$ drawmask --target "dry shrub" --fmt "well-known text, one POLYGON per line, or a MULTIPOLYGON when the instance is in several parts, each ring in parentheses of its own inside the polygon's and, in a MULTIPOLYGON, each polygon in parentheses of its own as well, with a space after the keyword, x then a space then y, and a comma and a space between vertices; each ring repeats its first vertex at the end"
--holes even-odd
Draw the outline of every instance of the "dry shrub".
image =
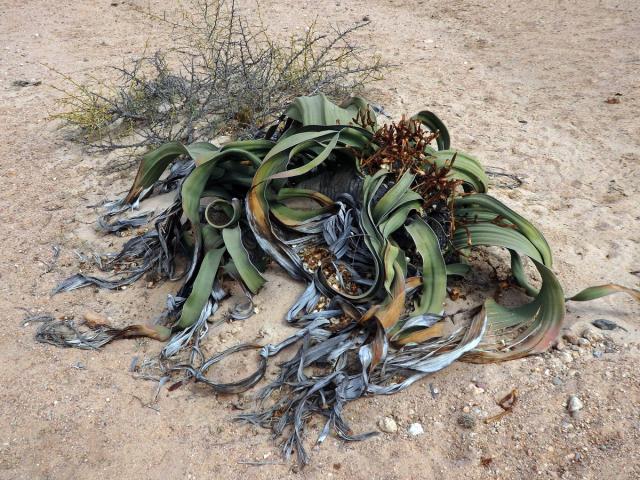
POLYGON ((312 22, 302 36, 293 35, 281 41, 270 34, 259 14, 249 18, 240 13, 234 1, 220 0, 193 0, 180 10, 180 15, 175 19, 144 11, 152 23, 170 26, 171 35, 170 46, 151 53, 147 52, 122 67, 113 67, 119 74, 114 82, 101 81, 94 77, 86 84, 65 76, 70 86, 60 101, 61 111, 54 116, 79 129, 77 138, 91 147, 107 150, 153 146, 172 140, 188 143, 210 139, 222 134, 230 134, 241 138, 258 137, 265 126, 274 120, 296 96, 324 93, 335 100, 362 88, 371 81, 379 79, 386 66, 379 59, 364 55, 364 50, 353 42, 354 33, 367 26, 368 22, 358 23, 346 29, 331 28, 329 33, 322 33, 317 22, 312 22))

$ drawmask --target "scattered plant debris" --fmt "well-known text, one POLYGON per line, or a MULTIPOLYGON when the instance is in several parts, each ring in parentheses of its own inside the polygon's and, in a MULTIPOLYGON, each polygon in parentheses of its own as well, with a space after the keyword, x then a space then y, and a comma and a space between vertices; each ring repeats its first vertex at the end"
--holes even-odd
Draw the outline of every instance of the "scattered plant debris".
POLYGON ((491 457, 481 457, 480 464, 484 467, 489 467, 493 462, 493 458, 491 457))
POLYGON ((620 329, 625 331, 629 331, 623 327, 620 326, 616 323, 610 320, 604 319, 597 319, 592 322, 594 326, 602 330, 611 330, 620 329))
POLYGON ((502 412, 489 418, 485 419, 485 423, 491 423, 500 420, 505 414, 511 413, 517 401, 517 390, 513 388, 513 390, 497 402, 495 403, 502 408, 502 412))
POLYGON ((13 86, 22 88, 32 86, 38 86, 42 84, 42 82, 38 80, 16 80, 12 82, 13 86))

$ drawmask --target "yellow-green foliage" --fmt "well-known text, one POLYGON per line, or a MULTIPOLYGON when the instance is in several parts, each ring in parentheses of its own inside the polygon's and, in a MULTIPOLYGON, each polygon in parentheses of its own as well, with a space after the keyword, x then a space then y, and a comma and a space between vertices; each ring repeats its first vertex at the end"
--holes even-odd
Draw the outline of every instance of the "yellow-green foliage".
POLYGON ((209 139, 224 132, 241 136, 252 136, 277 116, 296 96, 324 93, 331 98, 340 98, 349 92, 361 90, 369 82, 380 79, 385 66, 378 57, 362 55, 361 49, 351 41, 354 32, 368 24, 359 23, 344 30, 335 29, 329 34, 321 32, 317 22, 313 22, 302 36, 293 35, 283 40, 270 34, 259 14, 250 19, 243 17, 236 9, 234 3, 223 0, 194 0, 176 18, 147 13, 153 23, 163 23, 171 28, 172 38, 167 44, 172 46, 149 55, 146 49, 141 56, 122 68, 114 68, 119 74, 117 81, 99 81, 92 77, 89 83, 81 83, 63 75, 69 85, 59 103, 61 111, 53 116, 81 129, 85 141, 95 146, 113 148, 125 146, 146 147, 172 140, 187 142, 209 139))

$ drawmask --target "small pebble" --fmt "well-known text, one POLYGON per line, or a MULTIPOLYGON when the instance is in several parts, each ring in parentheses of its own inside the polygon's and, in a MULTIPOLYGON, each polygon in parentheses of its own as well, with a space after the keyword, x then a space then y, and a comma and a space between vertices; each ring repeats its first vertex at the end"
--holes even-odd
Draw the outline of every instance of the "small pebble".
POLYGON ((582 409, 583 409, 584 405, 582 401, 575 395, 571 395, 568 400, 567 405, 567 410, 572 414, 574 414, 582 409))
POLYGON ((591 328, 587 328, 582 332, 581 336, 585 339, 589 340, 590 342, 595 343, 602 341, 604 338, 602 334, 598 332, 591 328))
POLYGON ((393 418, 389 417, 385 417, 378 422, 378 426, 380 430, 386 433, 396 433, 398 429, 397 423, 396 422, 393 418))
POLYGON ((483 394, 485 390, 484 389, 479 387, 475 384, 474 383, 470 383, 467 388, 466 391, 474 395, 478 395, 483 394))
POLYGON ((476 420, 475 416, 469 413, 462 413, 458 418, 458 424, 464 428, 469 429, 473 429, 476 425, 476 420))
POLYGON ((601 358, 603 355, 603 351, 599 350, 593 350, 592 355, 593 353, 593 357, 597 358, 601 358))
POLYGON ((418 436, 423 434, 424 432, 423 426, 419 423, 413 423, 409 426, 408 431, 409 435, 414 436, 418 436))
POLYGON ((233 339, 235 334, 236 334, 241 330, 237 327, 233 327, 235 328, 230 329, 230 331, 220 333, 218 336, 219 340, 223 343, 233 339), (234 333, 234 330, 238 330, 236 331, 234 333))
POLYGON ((433 399, 434 399, 440 394, 440 390, 437 387, 430 383, 429 386, 430 392, 433 399))
POLYGON ((552 384, 555 386, 559 386, 563 384, 563 382, 561 378, 556 376, 552 380, 552 384))
POLYGON ((558 358, 564 363, 569 363, 573 361, 573 357, 569 352, 565 351, 562 351, 558 356, 558 358))
POLYGON ((587 347, 591 345, 591 343, 588 339, 584 338, 580 338, 578 341, 578 345, 582 347, 587 347))
POLYGON ((568 332, 563 335, 563 338, 570 344, 574 345, 578 345, 579 343, 579 337, 573 333, 572 332, 568 332))

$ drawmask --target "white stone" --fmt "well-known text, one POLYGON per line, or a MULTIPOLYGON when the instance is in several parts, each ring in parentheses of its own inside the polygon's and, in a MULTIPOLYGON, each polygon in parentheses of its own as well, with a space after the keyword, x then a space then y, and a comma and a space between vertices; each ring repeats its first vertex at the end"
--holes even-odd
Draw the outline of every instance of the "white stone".
POLYGON ((419 423, 414 423, 410 425, 408 429, 408 433, 412 436, 418 436, 424 434, 424 430, 422 425, 419 423))
POLYGON ((581 410, 584 406, 583 402, 576 396, 575 395, 571 395, 568 400, 567 406, 567 410, 572 414, 581 410))
POLYGON ((397 432, 398 429, 397 424, 393 418, 389 417, 385 417, 378 422, 378 426, 380 430, 386 433, 393 433, 397 432))

